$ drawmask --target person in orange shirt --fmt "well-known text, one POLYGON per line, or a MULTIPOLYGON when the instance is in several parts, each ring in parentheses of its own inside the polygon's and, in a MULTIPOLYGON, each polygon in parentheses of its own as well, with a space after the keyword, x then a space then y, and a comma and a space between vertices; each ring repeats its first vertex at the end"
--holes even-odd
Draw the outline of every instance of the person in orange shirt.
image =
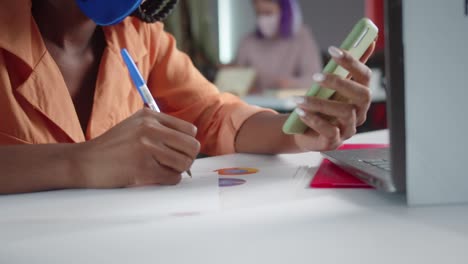
MULTIPOLYGON (((315 80, 349 98, 350 103, 323 100, 305 97, 298 98, 298 112, 310 129, 303 135, 284 135, 280 129, 287 117, 270 110, 247 105, 232 95, 222 94, 197 71, 187 56, 176 49, 174 38, 165 32, 160 22, 177 1, 143 0, 17 0, 0 2, 0 108, 0 193, 18 193, 70 188, 116 188, 147 184, 175 184, 180 181, 182 173, 190 167, 199 152, 211 155, 239 152, 268 154, 333 149, 356 133, 356 127, 364 122, 370 103, 369 83, 370 69, 361 62, 353 59, 345 52, 336 48, 330 48, 331 55, 353 75, 353 80, 342 79, 329 75, 315 75, 315 80), (121 48, 126 48, 136 62, 162 111, 158 113, 143 108, 143 103, 131 80, 120 54, 121 48), (322 115, 335 116, 336 122, 327 121, 322 115)), ((372 46, 361 61, 365 61, 372 52, 372 46)))

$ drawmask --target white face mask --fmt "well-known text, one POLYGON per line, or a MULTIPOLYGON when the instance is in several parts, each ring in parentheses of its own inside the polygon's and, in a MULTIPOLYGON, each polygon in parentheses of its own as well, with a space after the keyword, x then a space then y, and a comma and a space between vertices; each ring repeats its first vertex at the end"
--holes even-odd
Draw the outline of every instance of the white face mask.
POLYGON ((278 31, 279 26, 280 18, 279 14, 274 14, 272 15, 262 15, 258 16, 257 21, 257 25, 259 30, 262 34, 263 36, 267 38, 271 38, 275 37, 278 31))

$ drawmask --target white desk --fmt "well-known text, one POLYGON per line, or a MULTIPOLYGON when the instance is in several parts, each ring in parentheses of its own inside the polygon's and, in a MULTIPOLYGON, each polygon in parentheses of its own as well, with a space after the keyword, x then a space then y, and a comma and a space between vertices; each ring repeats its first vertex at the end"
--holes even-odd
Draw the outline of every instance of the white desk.
MULTIPOLYGON (((389 195, 372 190, 314 189, 301 189, 294 200, 260 205, 251 204, 248 208, 232 208, 198 216, 166 218, 158 221, 144 220, 122 222, 62 221, 0 223, 0 263, 360 263, 468 263, 468 206, 408 208, 402 195, 389 195)), ((283 164, 306 165, 319 165, 320 155, 316 153, 274 156, 236 155, 203 159, 196 162, 193 171, 209 168, 215 162, 220 166, 279 165, 283 164)), ((352 142, 381 143, 387 142, 385 131, 355 137, 352 142)), ((1 215, 9 213, 1 211, 1 215)))

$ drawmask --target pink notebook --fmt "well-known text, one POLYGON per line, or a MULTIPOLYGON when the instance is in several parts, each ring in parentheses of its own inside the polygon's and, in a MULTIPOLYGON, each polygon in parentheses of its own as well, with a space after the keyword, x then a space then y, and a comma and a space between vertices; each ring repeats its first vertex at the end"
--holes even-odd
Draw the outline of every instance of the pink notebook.
MULTIPOLYGON (((327 159, 324 159, 321 164, 316 173, 310 184, 310 188, 373 188, 373 187, 362 181, 359 178, 355 177, 337 166, 327 159)), ((338 149, 354 149, 377 148, 388 147, 388 144, 345 144, 338 149)))

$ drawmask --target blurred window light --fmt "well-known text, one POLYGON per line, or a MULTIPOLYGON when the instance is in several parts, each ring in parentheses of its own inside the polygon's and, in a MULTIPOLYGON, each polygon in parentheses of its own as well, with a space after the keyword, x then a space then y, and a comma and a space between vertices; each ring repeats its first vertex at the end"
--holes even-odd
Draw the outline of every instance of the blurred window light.
POLYGON ((233 58, 234 50, 233 52, 232 27, 232 0, 218 0, 218 9, 219 43, 219 56, 220 62, 226 64, 231 62, 233 58))

